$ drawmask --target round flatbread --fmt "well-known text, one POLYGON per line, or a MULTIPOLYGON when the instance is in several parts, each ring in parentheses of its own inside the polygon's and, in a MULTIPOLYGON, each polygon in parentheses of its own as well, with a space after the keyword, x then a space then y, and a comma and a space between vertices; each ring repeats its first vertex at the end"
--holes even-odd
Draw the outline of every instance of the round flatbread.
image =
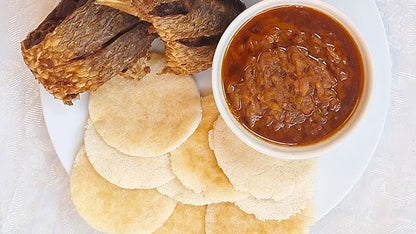
POLYGON ((251 197, 241 200, 235 202, 234 204, 238 206, 241 210, 249 214, 254 214, 258 220, 274 220, 278 221, 287 219, 292 216, 300 212, 305 208, 312 198, 315 188, 315 180, 311 180, 310 182, 305 185, 301 189, 296 191, 288 196, 278 201, 271 199, 258 199, 251 197))
POLYGON ((200 192, 199 194, 195 193, 191 190, 186 188, 177 178, 175 178, 168 183, 157 188, 157 189, 160 193, 165 195, 175 200, 184 204, 192 205, 197 206, 201 206, 209 204, 213 203, 212 202, 204 198, 202 194, 200 192))
POLYGON ((312 201, 309 201, 307 207, 300 213, 286 220, 278 221, 259 221, 254 215, 248 214, 242 211, 237 207, 231 203, 222 203, 212 204, 207 207, 206 216, 206 224, 205 226, 207 234, 233 234, 237 233, 242 234, 260 233, 265 234, 274 234, 278 233, 291 234, 304 234, 308 233, 308 227, 315 222, 315 215, 312 201))
POLYGON ((277 201, 284 198, 300 188, 308 181, 313 178, 317 170, 318 160, 317 158, 302 160, 285 160, 272 157, 258 152, 248 146, 236 137, 226 125, 223 119, 219 117, 209 135, 210 145, 214 152, 219 165, 236 190, 245 193, 249 193, 258 199, 273 199, 277 201))
POLYGON ((82 148, 76 157, 73 166, 70 177, 71 198, 80 215, 93 227, 101 231, 109 233, 151 233, 160 228, 173 212, 177 202, 166 196, 159 193, 155 190, 129 190, 118 187, 110 183, 99 175, 94 169, 88 160, 84 148, 82 148))
POLYGON ((84 140, 85 148, 89 161, 100 175, 110 182, 120 187, 130 189, 151 189, 165 184, 174 178, 174 176, 170 168, 169 154, 156 157, 132 157, 122 153, 121 152, 105 143, 101 136, 97 133, 91 120, 89 118, 84 135, 84 140))
POLYGON ((180 146, 196 129, 201 119, 201 112, 200 95, 196 83, 190 75, 158 74, 165 63, 163 56, 158 54, 152 54, 149 63, 151 72, 144 77, 140 81, 117 76, 108 81, 90 95, 89 106, 89 113, 97 132, 102 136, 106 143, 116 148, 123 153, 134 156, 151 157, 162 155, 180 146))
POLYGON ((178 203, 173 213, 168 220, 164 223, 162 227, 157 230, 154 234, 182 234, 186 233, 197 234, 205 234, 205 220, 206 206, 195 206, 178 203))
POLYGON ((200 125, 189 139, 177 149, 171 152, 171 163, 172 171, 184 186, 192 190, 196 193, 202 193, 206 199, 214 203, 219 202, 232 201, 241 200, 249 195, 236 191, 218 165, 213 151, 209 148, 208 137, 208 133, 212 128, 214 122, 218 117, 219 114, 213 96, 210 95, 202 98, 201 102, 202 106, 202 119, 200 125))

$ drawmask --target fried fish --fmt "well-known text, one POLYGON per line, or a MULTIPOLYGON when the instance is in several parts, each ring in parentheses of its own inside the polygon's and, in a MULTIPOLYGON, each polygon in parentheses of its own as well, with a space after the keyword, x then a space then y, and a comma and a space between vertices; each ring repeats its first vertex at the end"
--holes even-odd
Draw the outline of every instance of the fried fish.
POLYGON ((140 66, 148 56, 148 51, 152 42, 158 35, 150 32, 150 24, 124 12, 105 6, 95 4, 93 0, 63 0, 47 17, 21 44, 22 53, 25 62, 36 78, 54 97, 62 100, 65 104, 72 105, 72 101, 82 92, 95 90, 105 82, 117 74, 121 74, 133 66, 140 66))
POLYGON ((151 23, 165 44, 166 48, 167 65, 165 71, 173 72, 177 74, 192 74, 200 72, 208 68, 212 65, 212 60, 216 46, 222 34, 234 18, 245 9, 245 5, 238 0, 95 0, 99 4, 110 6, 134 15, 151 23))

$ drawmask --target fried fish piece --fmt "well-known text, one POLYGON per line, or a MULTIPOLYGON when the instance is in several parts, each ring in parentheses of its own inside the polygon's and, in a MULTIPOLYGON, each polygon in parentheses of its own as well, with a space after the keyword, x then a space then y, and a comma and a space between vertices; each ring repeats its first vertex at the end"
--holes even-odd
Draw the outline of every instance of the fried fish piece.
POLYGON ((158 35, 149 31, 150 24, 124 12, 106 6, 96 5, 93 0, 63 0, 47 17, 21 44, 22 53, 25 62, 36 78, 45 88, 49 92, 57 98, 62 100, 65 104, 72 105, 72 101, 82 92, 95 90, 105 82, 117 74, 121 74, 133 66, 140 66, 140 61, 144 61, 148 55, 148 51, 152 42, 158 35))
POLYGON ((222 34, 234 18, 245 9, 245 5, 239 0, 132 0, 96 0, 97 3, 116 8, 134 15, 151 23, 161 38, 165 42, 166 50, 167 64, 164 71, 173 72, 177 74, 192 74, 200 72, 207 69, 212 65, 212 61, 216 46, 222 34))
POLYGON ((169 41, 164 43, 165 45, 165 52, 167 63, 162 72, 171 72, 177 74, 194 74, 210 68, 212 64, 212 60, 216 49, 217 42, 210 45, 193 46, 174 41, 169 41))

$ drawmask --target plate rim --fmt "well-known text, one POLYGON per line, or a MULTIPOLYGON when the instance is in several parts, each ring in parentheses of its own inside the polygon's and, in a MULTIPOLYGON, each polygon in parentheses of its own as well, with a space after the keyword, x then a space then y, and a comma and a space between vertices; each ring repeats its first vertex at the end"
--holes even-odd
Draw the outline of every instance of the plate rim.
MULTIPOLYGON (((317 207, 317 212, 316 221, 318 221, 328 214, 332 210, 348 195, 360 179, 366 170, 367 167, 373 157, 382 136, 390 107, 389 102, 385 103, 384 102, 383 115, 379 120, 380 127, 376 136, 375 142, 370 149, 371 154, 367 157, 365 163, 361 164, 362 170, 350 182, 350 183, 346 188, 341 196, 337 196, 337 199, 324 209, 318 204, 317 207)), ((379 11, 374 1, 375 0, 369 0, 365 1, 355 0, 357 2, 364 4, 369 4, 374 10, 375 15, 374 16, 378 24, 377 26, 382 26, 379 33, 382 35, 381 43, 387 46, 383 51, 384 55, 382 59, 384 59, 385 65, 384 69, 387 70, 387 74, 383 75, 389 79, 383 80, 385 88, 389 92, 384 94, 386 100, 390 100, 391 82, 391 69, 392 65, 391 60, 390 50, 388 46, 387 34, 379 11)), ((59 151, 56 141, 52 133, 50 116, 47 109, 53 98, 52 102, 59 102, 60 106, 64 104, 59 100, 55 99, 47 92, 45 90, 42 85, 39 85, 42 110, 47 131, 55 151, 61 163, 69 174, 70 172, 74 155, 71 159, 63 158, 59 151)), ((350 14, 346 13, 343 9, 339 8, 334 2, 338 2, 340 4, 353 4, 352 1, 345 3, 340 3, 340 0, 326 0, 324 1, 334 6, 351 18, 350 14)), ((81 100, 74 103, 75 107, 83 105, 82 101, 86 101, 89 95, 82 95, 81 100)), ((377 59, 370 44, 369 45, 373 59, 377 59)), ((352 20, 361 31, 361 28, 352 17, 352 20)), ((242 2, 258 2, 251 0, 244 1, 242 2)), ((78 142, 78 147, 82 144, 82 140, 78 142)), ((368 42, 365 32, 362 33, 368 42)), ((316 196, 314 196, 314 202, 317 203, 316 196)), ((376 71, 377 69, 377 64, 374 64, 376 71)), ((322 159, 320 160, 320 166, 322 166, 322 159)), ((318 171, 318 177, 321 170, 320 168, 318 171)), ((198 74, 194 77, 198 80, 198 74)), ((319 179, 317 189, 319 191, 319 179)), ((86 115, 84 115, 85 120, 84 123, 86 122, 86 115)), ((325 155, 320 158, 324 158, 327 155, 325 155)))

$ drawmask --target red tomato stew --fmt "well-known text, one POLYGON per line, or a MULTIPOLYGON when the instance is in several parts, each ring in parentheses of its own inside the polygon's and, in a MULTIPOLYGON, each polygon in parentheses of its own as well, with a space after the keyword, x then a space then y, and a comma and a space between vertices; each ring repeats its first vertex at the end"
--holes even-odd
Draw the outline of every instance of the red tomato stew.
POLYGON ((354 111, 362 93, 363 81, 363 62, 356 44, 344 27, 325 14, 311 8, 296 6, 285 6, 269 10, 256 16, 243 26, 234 36, 225 54, 221 72, 227 101, 230 109, 236 119, 254 134, 274 143, 289 145, 306 145, 320 141, 335 133, 349 118, 354 111))

